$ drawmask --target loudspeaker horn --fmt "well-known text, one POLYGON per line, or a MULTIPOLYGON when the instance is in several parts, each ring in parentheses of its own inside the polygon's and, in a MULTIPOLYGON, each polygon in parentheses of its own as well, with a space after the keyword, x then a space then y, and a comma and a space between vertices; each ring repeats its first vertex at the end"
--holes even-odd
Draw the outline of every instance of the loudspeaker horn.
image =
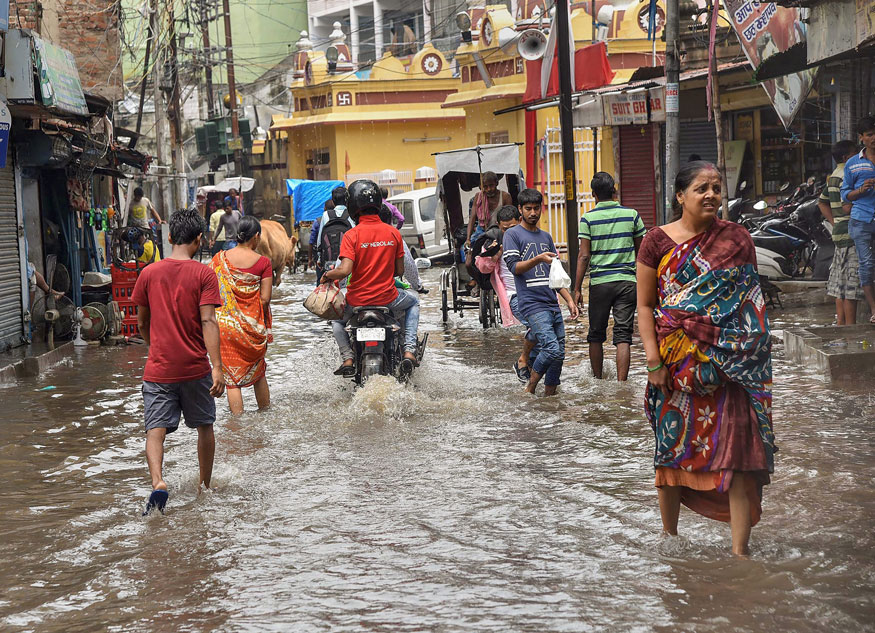
POLYGON ((517 49, 521 57, 527 60, 532 61, 542 58, 545 54, 547 43, 547 37, 540 29, 527 29, 520 34, 517 45, 517 49))
POLYGON ((502 27, 498 33, 498 45, 505 54, 512 55, 516 49, 517 41, 521 34, 511 27, 502 27))

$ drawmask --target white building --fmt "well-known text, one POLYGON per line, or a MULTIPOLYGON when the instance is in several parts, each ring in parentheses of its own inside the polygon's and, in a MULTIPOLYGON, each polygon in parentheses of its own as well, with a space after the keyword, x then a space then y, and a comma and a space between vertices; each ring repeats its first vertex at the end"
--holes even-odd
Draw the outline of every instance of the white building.
MULTIPOLYGON (((380 58, 386 50, 391 50, 393 41, 398 43, 401 50, 392 50, 399 56, 404 55, 403 45, 406 37, 409 42, 412 38, 416 51, 429 41, 445 53, 453 53, 459 42, 459 32, 455 22, 455 12, 467 9, 466 3, 455 0, 308 0, 309 36, 317 50, 323 50, 328 46, 335 22, 340 22, 347 38, 353 61, 361 66, 380 58)), ((500 0, 473 4, 506 4, 500 0)))

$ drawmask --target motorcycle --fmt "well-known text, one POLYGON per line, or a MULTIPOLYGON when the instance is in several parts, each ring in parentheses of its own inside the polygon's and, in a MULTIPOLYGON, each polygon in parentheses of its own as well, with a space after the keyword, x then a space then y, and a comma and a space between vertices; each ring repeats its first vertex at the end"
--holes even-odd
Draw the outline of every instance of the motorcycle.
MULTIPOLYGON (((387 307, 379 306, 355 307, 346 328, 350 335, 354 356, 355 373, 352 377, 357 386, 363 386, 371 376, 380 375, 393 376, 400 381, 410 380, 411 375, 401 372, 401 362, 403 358, 403 326, 387 307)), ((420 363, 423 357, 428 338, 428 333, 418 338, 415 354, 417 360, 416 365, 420 363)))
MULTIPOLYGON (((820 187, 812 177, 794 189, 790 195, 776 202, 771 213, 762 214, 770 208, 764 201, 754 202, 743 197, 732 200, 729 205, 730 219, 742 224, 751 234, 756 248, 758 269, 761 276, 770 279, 788 279, 800 277, 811 267, 814 279, 824 279, 828 276, 829 262, 832 256, 832 243, 828 224, 823 221, 817 206, 817 198, 820 187)), ((785 183, 779 191, 789 191, 790 183, 785 183)), ((745 182, 739 189, 745 190, 745 182)))
POLYGON ((757 250, 758 264, 761 259, 763 266, 761 274, 772 279, 781 279, 801 277, 811 268, 812 279, 819 280, 828 278, 829 262, 832 256, 832 242, 830 232, 822 218, 817 203, 817 197, 813 195, 794 205, 785 205, 784 209, 763 218, 760 222, 748 227, 757 250))

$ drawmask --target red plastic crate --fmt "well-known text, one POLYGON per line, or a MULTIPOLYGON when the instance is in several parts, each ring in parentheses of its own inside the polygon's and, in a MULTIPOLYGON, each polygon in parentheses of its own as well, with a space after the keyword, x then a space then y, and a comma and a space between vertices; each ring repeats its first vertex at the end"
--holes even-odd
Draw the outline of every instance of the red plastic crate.
POLYGON ((138 310, 137 306, 133 303, 129 301, 117 301, 123 320, 136 322, 137 318, 138 310))
POLYGON ((138 270, 127 270, 114 265, 111 267, 112 283, 112 299, 120 304, 125 303, 130 303, 134 288, 139 274, 138 270))
POLYGON ((132 320, 123 320, 121 330, 121 335, 128 337, 139 336, 139 331, 137 322, 136 318, 132 320))

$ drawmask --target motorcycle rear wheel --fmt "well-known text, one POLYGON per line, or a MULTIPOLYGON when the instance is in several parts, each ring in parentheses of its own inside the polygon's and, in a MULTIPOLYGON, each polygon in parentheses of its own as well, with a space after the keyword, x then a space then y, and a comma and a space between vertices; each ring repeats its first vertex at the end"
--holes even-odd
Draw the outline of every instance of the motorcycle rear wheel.
POLYGON ((362 385, 366 382, 369 377, 376 375, 381 375, 383 372, 383 355, 369 354, 362 359, 362 366, 361 373, 362 385))

